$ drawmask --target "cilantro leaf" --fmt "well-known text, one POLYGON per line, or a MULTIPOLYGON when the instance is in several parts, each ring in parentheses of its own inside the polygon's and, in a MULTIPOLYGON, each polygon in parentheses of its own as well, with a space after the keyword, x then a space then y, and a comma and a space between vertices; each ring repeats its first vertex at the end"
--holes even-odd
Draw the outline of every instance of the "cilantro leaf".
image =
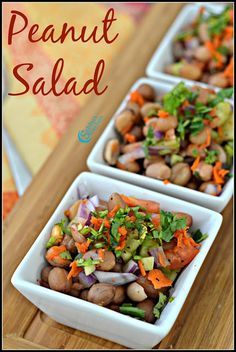
POLYGON ((217 159, 217 154, 218 156, 219 152, 218 150, 209 150, 205 149, 206 155, 205 162, 208 164, 214 164, 217 159))
POLYGON ((217 91, 216 97, 209 102, 209 106, 213 107, 217 105, 218 103, 222 102, 226 99, 228 99, 232 98, 233 92, 233 87, 228 88, 222 89, 218 92, 217 91))
POLYGON ((156 305, 154 306, 153 311, 154 316, 158 319, 160 318, 161 312, 163 309, 167 300, 167 296, 165 295, 161 292, 159 294, 159 299, 156 305))
POLYGON ((46 249, 48 249, 52 247, 52 245, 53 247, 56 242, 56 238, 54 237, 50 237, 50 238, 46 244, 46 249))
POLYGON ((191 234, 193 239, 196 243, 200 243, 201 242, 208 237, 208 234, 207 233, 203 234, 200 229, 197 229, 196 231, 191 234))
POLYGON ((61 222, 56 224, 57 225, 59 225, 64 235, 65 234, 72 236, 71 231, 67 226, 68 225, 68 221, 66 219, 62 219, 61 222))
POLYGON ((155 231, 153 235, 154 237, 165 241, 166 242, 170 242, 176 230, 180 229, 184 229, 186 226, 186 218, 177 218, 176 215, 175 215, 170 212, 165 211, 161 210, 161 214, 160 218, 161 222, 161 229, 160 231, 156 230, 155 231))
POLYGON ((181 82, 175 86, 171 91, 164 95, 163 100, 163 102, 164 110, 168 112, 173 115, 176 115, 177 113, 177 108, 188 98, 191 93, 184 83, 185 82, 181 82))
POLYGON ((69 251, 66 251, 61 253, 60 252, 59 256, 64 259, 72 259, 71 255, 69 251))

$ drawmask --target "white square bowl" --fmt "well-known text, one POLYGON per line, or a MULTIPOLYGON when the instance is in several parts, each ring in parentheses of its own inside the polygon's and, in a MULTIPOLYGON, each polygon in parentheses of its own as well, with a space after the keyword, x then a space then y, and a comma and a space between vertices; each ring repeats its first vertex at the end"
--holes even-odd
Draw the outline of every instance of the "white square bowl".
MULTIPOLYGON (((206 194, 202 192, 194 190, 181 186, 170 183, 165 185, 163 181, 126 171, 110 166, 104 161, 103 152, 106 144, 109 139, 119 136, 114 127, 115 117, 119 112, 123 110, 128 99, 129 94, 127 94, 123 101, 92 150, 87 160, 87 164, 90 170, 96 173, 126 181, 149 189, 163 193, 198 204, 219 212, 223 210, 232 196, 233 192, 233 178, 227 181, 227 182, 223 188, 221 195, 218 197, 206 194)), ((158 95, 169 92, 176 84, 153 80, 149 78, 141 78, 131 87, 130 91, 137 89, 139 85, 144 83, 149 84, 153 87, 158 95)), ((197 83, 186 85, 190 87, 197 83)), ((182 81, 179 77, 178 82, 182 81)))
MULTIPOLYGON (((215 89, 219 90, 219 88, 199 81, 195 81, 191 80, 165 73, 164 70, 165 66, 174 62, 172 50, 172 44, 175 37, 183 28, 185 26, 192 22, 198 13, 199 9, 199 4, 190 4, 185 6, 184 6, 159 45, 153 55, 147 67, 146 72, 147 76, 152 78, 159 79, 177 84, 180 80, 180 79, 186 83, 196 84, 196 82, 203 87, 210 88, 214 87, 215 89)), ((214 13, 219 13, 223 10, 225 6, 220 4, 215 4, 205 3, 204 6, 214 13)))
POLYGON ((48 222, 16 270, 11 280, 12 284, 30 301, 54 320, 60 323, 118 343, 131 348, 151 348, 161 341, 168 333, 172 327, 183 305, 200 268, 217 234, 222 222, 222 216, 210 210, 148 190, 116 180, 110 179, 100 175, 84 172, 77 177, 72 184, 48 222), (154 325, 147 323, 80 299, 37 285, 41 270, 45 263, 45 244, 54 224, 64 218, 64 212, 71 204, 77 200, 77 188, 80 183, 85 184, 91 196, 95 194, 106 201, 113 191, 138 197, 136 198, 154 200, 160 202, 161 208, 165 210, 171 210, 189 213, 193 218, 193 230, 200 228, 203 233, 207 232, 209 236, 203 241, 200 251, 194 259, 183 271, 174 285, 172 296, 176 297, 172 302, 167 304, 162 313, 160 318, 154 325))

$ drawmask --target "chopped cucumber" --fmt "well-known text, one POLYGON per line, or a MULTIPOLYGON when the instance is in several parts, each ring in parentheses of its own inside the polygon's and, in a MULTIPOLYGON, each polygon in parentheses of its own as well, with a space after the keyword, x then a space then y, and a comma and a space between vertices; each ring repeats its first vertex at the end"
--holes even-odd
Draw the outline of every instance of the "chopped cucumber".
POLYGON ((140 245, 140 241, 132 238, 128 238, 125 248, 125 250, 131 252, 131 253, 135 251, 139 246, 140 245))
POLYGON ((148 252, 150 248, 154 248, 158 247, 158 245, 156 241, 152 239, 145 239, 142 244, 140 251, 139 255, 140 254, 143 257, 148 257, 149 255, 149 253, 148 252))
POLYGON ((173 281, 175 280, 178 274, 179 270, 172 270, 165 268, 162 267, 161 270, 167 278, 168 278, 173 281))
POLYGON ((151 257, 146 257, 141 259, 143 266, 145 270, 145 271, 149 271, 153 269, 154 265, 154 257, 150 256, 151 257))
POLYGON ((125 263, 129 261, 131 259, 132 255, 132 253, 124 249, 122 252, 121 256, 123 260, 125 263))
POLYGON ((87 276, 94 272, 96 269, 95 265, 91 264, 93 265, 85 266, 84 269, 85 275, 87 276))

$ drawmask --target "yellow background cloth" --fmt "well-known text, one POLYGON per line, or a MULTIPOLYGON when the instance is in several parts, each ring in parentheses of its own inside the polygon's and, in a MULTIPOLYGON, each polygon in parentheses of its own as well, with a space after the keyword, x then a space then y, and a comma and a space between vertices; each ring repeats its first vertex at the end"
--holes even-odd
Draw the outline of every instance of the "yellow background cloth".
MULTIPOLYGON (((149 4, 135 3, 108 3, 104 4, 94 3, 58 3, 54 2, 44 3, 3 3, 3 53, 10 92, 17 92, 22 91, 22 86, 12 74, 12 70, 15 65, 31 61, 35 66, 27 75, 27 79, 32 83, 43 74, 49 80, 49 74, 58 58, 63 58, 65 63, 62 78, 64 82, 75 75, 82 84, 92 77, 96 64, 102 57, 106 63, 105 71, 107 72, 113 59, 121 50, 135 32, 137 24, 149 8, 149 4), (59 43, 45 42, 29 43, 27 36, 29 27, 36 23, 39 25, 39 34, 50 24, 54 25, 57 34, 65 22, 79 29, 86 25, 89 33, 97 24, 101 30, 102 21, 107 11, 111 7, 115 9, 115 16, 116 20, 112 25, 109 31, 110 38, 119 33, 118 39, 109 45, 102 41, 96 45, 90 41, 86 43, 76 42, 66 39, 63 44, 59 43), (16 10, 25 14, 29 21, 27 29, 18 36, 13 37, 13 44, 8 46, 7 37, 11 15, 11 10, 16 10)), ((54 148, 64 132, 88 99, 90 95, 68 96, 62 96, 58 98, 51 95, 46 97, 34 95, 30 92, 20 96, 8 96, 4 102, 3 116, 6 127, 17 148, 33 175, 35 175, 54 148)), ((3 217, 5 218, 16 202, 18 197, 8 164, 7 158, 3 154, 3 202, 4 208, 3 217)))

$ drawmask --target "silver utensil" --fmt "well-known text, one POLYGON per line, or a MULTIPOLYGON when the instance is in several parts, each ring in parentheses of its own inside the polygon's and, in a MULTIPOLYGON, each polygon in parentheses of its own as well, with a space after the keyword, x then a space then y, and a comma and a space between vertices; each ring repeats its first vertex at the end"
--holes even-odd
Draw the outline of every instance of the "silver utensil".
MULTIPOLYGON (((14 143, 8 133, 4 125, 4 121, 3 119, 2 130, 2 136, 4 145, 4 149, 7 155, 7 156, 12 174, 13 178, 15 182, 17 191, 20 196, 22 195, 30 183, 32 179, 32 175, 25 163, 18 152, 16 147, 14 143)), ((7 97, 8 87, 8 83, 7 76, 4 64, 2 61, 2 104, 7 97)))

